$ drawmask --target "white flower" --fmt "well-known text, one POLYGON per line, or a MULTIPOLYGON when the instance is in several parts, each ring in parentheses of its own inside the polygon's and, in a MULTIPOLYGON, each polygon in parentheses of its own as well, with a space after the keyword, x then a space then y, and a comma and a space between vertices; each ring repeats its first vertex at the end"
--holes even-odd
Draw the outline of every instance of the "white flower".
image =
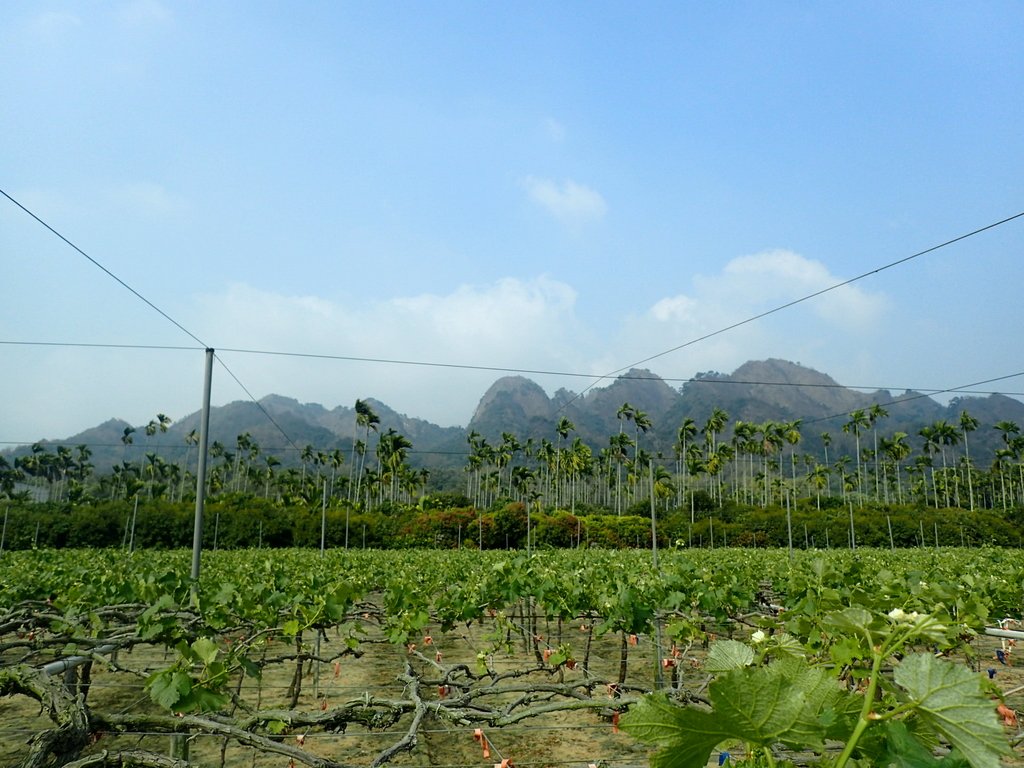
POLYGON ((764 642, 766 638, 765 632, 761 630, 756 630, 751 636, 751 640, 754 644, 758 644, 764 642))
POLYGON ((902 608, 897 607, 893 609, 887 614, 889 618, 895 621, 902 621, 906 619, 907 615, 902 608))

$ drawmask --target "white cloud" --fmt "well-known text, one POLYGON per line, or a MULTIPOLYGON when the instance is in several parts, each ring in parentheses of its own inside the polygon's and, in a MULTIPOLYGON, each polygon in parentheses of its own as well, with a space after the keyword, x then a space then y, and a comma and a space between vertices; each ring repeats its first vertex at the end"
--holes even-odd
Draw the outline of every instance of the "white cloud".
POLYGON ((119 21, 125 25, 134 27, 165 23, 171 20, 172 16, 168 8, 157 0, 133 0, 120 7, 117 14, 119 21))
POLYGON ((60 32, 67 29, 81 26, 82 22, 81 17, 70 12, 62 11, 45 11, 36 16, 32 23, 36 29, 44 33, 49 33, 60 32))
MULTIPOLYGON (((216 347, 309 353, 317 355, 471 366, 525 368, 535 370, 574 370, 583 365, 576 351, 581 335, 574 315, 576 292, 568 285, 543 277, 530 280, 504 279, 487 286, 461 286, 447 295, 426 294, 370 303, 329 300, 313 296, 288 296, 243 285, 234 285, 224 294, 203 297, 198 323, 200 336, 216 347)), ((226 354, 231 368, 256 397, 272 392, 323 403, 326 407, 349 403, 357 397, 375 397, 402 412, 444 424, 466 424, 481 395, 503 372, 491 370, 473 371, 455 367, 400 365, 364 360, 332 360, 226 354)))
POLYGON ((691 290, 661 298, 641 314, 626 320, 613 352, 606 360, 609 369, 678 348, 645 364, 665 376, 687 376, 702 370, 730 371, 747 360, 777 357, 802 362, 832 375, 850 367, 850 348, 874 349, 885 333, 889 304, 884 294, 869 292, 856 285, 846 285, 776 312, 771 311, 842 282, 845 278, 833 275, 823 263, 786 250, 771 250, 730 260, 718 274, 694 276, 691 290))
POLYGON ((118 209, 132 211, 142 215, 162 217, 180 214, 190 207, 185 199, 171 192, 159 183, 143 181, 127 182, 109 188, 107 193, 110 206, 118 209))
MULTIPOLYGON (((576 315, 577 294, 573 286, 545 277, 526 280, 507 278, 485 285, 463 285, 446 294, 423 294, 373 302, 285 295, 240 284, 204 300, 195 326, 199 335, 214 346, 273 350, 367 359, 602 374, 684 344, 684 349, 644 364, 666 377, 688 376, 700 370, 730 371, 747 360, 781 356, 835 374, 840 355, 851 361, 850 348, 884 333, 885 298, 852 285, 692 345, 692 341, 797 298, 840 282, 823 264, 787 251, 769 251, 729 261, 718 274, 694 278, 692 291, 664 297, 639 315, 628 317, 608 337, 597 339, 591 329, 583 328, 576 315)), ((378 398, 397 410, 444 424, 466 424, 479 398, 502 371, 396 364, 363 360, 315 360, 229 354, 232 369, 256 396, 274 392, 334 406, 367 396, 378 398)), ((589 381, 532 375, 542 386, 581 389, 589 381)), ((245 396, 238 391, 226 400, 245 396)))
MULTIPOLYGON (((847 278, 831 274, 823 263, 786 250, 770 250, 733 259, 727 263, 719 275, 694 277, 694 297, 672 296, 671 301, 689 300, 699 304, 701 314, 712 318, 712 325, 731 324, 822 292, 778 313, 784 320, 811 312, 819 319, 846 330, 866 330, 876 327, 888 306, 884 295, 867 292, 858 286, 848 285, 833 289, 847 278)), ((691 303, 687 315, 692 317, 698 312, 691 303)))
MULTIPOLYGON (((293 296, 240 283, 196 299, 196 304, 173 310, 206 343, 211 344, 245 390, 219 367, 214 370, 214 404, 276 393, 333 407, 366 397, 377 398, 398 411, 445 425, 466 425, 484 391, 508 369, 605 374, 676 347, 684 348, 642 364, 665 378, 686 377, 707 369, 729 372, 747 360, 777 357, 802 362, 844 382, 862 384, 877 380, 878 352, 887 349, 888 305, 884 297, 853 285, 695 343, 688 343, 792 300, 842 281, 822 264, 790 252, 771 251, 730 260, 717 274, 697 277, 687 291, 665 296, 634 316, 608 318, 602 333, 579 320, 575 287, 551 278, 503 279, 484 285, 463 285, 445 294, 422 294, 375 301, 308 294, 293 296), (319 355, 310 357, 241 353, 231 348, 319 355)), ((69 434, 114 415, 142 422, 159 410, 177 419, 198 408, 203 365, 201 350, 157 354, 112 352, 101 358, 100 353, 46 349, 44 361, 16 363, 14 369, 35 371, 7 401, 30 404, 35 416, 20 427, 15 413, 6 419, 16 438, 69 434), (60 372, 70 370, 95 370, 97 379, 68 391, 60 372), (53 424, 40 418, 48 399, 61 401, 61 408, 50 409, 53 424), (73 431, 58 426, 78 414, 73 431), (52 382, 57 392, 37 382, 52 382)), ((589 379, 527 373, 550 393, 561 385, 577 391, 593 383, 589 379)), ((137 336, 159 338, 159 332, 141 330, 137 336)))
POLYGON ((699 303, 690 297, 680 295, 662 299, 650 308, 650 315, 660 322, 682 322, 691 321, 699 308, 699 303))
POLYGON ((60 48, 67 44, 73 32, 82 26, 83 22, 81 17, 73 13, 65 11, 45 11, 28 20, 26 31, 26 41, 31 41, 30 46, 44 46, 48 48, 60 48))
POLYGON ((532 200, 543 207, 548 213, 565 224, 574 225, 603 218, 607 211, 607 205, 601 194, 592 188, 571 180, 565 180, 561 184, 549 179, 536 178, 531 176, 523 180, 523 185, 532 200))
POLYGON ((544 129, 548 137, 555 143, 560 143, 565 140, 566 130, 563 124, 555 118, 549 117, 543 121, 544 129))

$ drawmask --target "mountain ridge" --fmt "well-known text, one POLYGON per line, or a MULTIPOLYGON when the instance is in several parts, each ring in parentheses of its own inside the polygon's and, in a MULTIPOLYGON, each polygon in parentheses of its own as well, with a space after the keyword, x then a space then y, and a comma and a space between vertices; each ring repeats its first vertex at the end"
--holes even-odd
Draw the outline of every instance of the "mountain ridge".
MULTIPOLYGON (((467 427, 444 427, 398 412, 372 397, 363 401, 380 417, 379 432, 395 429, 412 441, 411 461, 420 467, 460 467, 468 450, 466 437, 471 434, 496 443, 508 432, 521 439, 554 440, 556 423, 564 417, 572 424, 572 434, 598 450, 607 445, 610 436, 620 431, 637 431, 625 411, 642 413, 652 424, 643 437, 644 449, 670 458, 679 425, 690 418, 700 429, 716 408, 728 413, 730 423, 802 420, 802 452, 821 454, 827 432, 836 451, 852 450, 853 438, 842 431, 850 412, 877 404, 889 413, 877 426, 887 435, 901 430, 915 438, 919 429, 942 418, 956 425, 960 411, 966 409, 986 427, 1004 419, 1024 425, 1024 403, 1004 395, 956 397, 946 407, 923 393, 907 391, 897 396, 886 390, 864 393, 839 385, 832 377, 808 367, 778 359, 746 362, 729 375, 712 371, 698 374, 676 390, 647 369, 632 369, 603 386, 576 393, 562 388, 549 396, 539 384, 522 375, 500 377, 482 395, 467 427)), ((329 409, 319 403, 303 403, 289 396, 270 394, 257 401, 236 401, 211 409, 210 442, 218 441, 225 450, 235 450, 238 436, 247 433, 265 452, 278 454, 284 464, 297 464, 306 445, 324 452, 342 451, 347 460, 355 441, 366 439, 365 430, 357 425, 355 408, 339 405, 329 409)), ((41 446, 89 444, 95 465, 102 470, 128 458, 138 462, 146 452, 156 452, 171 461, 188 455, 187 435, 200 426, 197 411, 148 436, 142 424, 133 431, 126 421, 114 418, 63 440, 41 440, 41 446)), ((987 461, 1000 443, 994 429, 972 434, 970 455, 977 461, 987 461)), ((22 445, 0 454, 18 456, 31 450, 22 445)))

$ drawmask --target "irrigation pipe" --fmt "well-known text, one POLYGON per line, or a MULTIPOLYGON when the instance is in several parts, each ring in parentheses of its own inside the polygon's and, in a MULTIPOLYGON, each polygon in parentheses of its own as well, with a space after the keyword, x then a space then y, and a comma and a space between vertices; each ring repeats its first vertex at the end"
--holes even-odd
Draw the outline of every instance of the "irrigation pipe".
POLYGON ((985 630, 985 634, 990 636, 1003 638, 1016 639, 1020 640, 1024 638, 1024 631, 1003 629, 1002 628, 986 627, 985 630))
MULTIPOLYGON (((57 674, 59 674, 93 660, 93 656, 72 656, 48 663, 41 668, 44 673, 51 676, 57 674)), ((96 647, 95 654, 103 655, 111 653, 116 650, 118 646, 111 644, 96 647)))

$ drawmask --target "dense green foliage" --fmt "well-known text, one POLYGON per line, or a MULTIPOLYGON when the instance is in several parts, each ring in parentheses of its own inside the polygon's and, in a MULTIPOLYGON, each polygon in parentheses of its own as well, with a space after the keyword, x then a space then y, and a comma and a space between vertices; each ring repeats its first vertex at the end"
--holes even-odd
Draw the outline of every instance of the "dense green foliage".
MULTIPOLYGON (((651 541, 650 510, 641 504, 618 516, 598 507, 579 507, 577 511, 532 509, 520 502, 504 502, 481 511, 457 495, 426 496, 416 505, 393 503, 368 511, 341 501, 322 507, 305 505, 287 506, 257 497, 235 494, 218 497, 205 506, 204 547, 212 548, 320 546, 322 524, 326 547, 397 549, 413 547, 507 549, 526 548, 528 528, 532 547, 649 548, 651 541)), ((791 537, 794 548, 850 548, 851 517, 856 546, 1020 546, 1024 532, 1024 513, 1014 511, 939 509, 917 505, 843 505, 839 499, 803 500, 790 509, 728 503, 720 507, 697 500, 695 508, 672 509, 656 514, 659 545, 704 548, 733 546, 761 548, 787 546, 791 537)), ((195 504, 162 500, 140 500, 137 506, 131 501, 111 501, 86 504, 11 502, 5 506, 4 548, 75 547, 174 548, 192 546, 195 504)))
MULTIPOLYGON (((1009 550, 988 549, 836 550, 830 553, 739 550, 665 551, 656 567, 649 552, 596 550, 517 552, 358 551, 238 550, 205 554, 200 583, 190 583, 188 551, 42 550, 7 552, 0 560, 0 655, 0 693, 29 695, 47 704, 56 727, 39 735, 39 749, 82 755, 98 733, 217 733, 249 747, 322 768, 342 763, 281 744, 279 735, 360 724, 377 729, 403 723, 414 731, 429 712, 443 723, 494 727, 571 708, 613 713, 633 708, 622 725, 661 748, 655 766, 702 766, 719 743, 742 745, 753 766, 783 763, 786 750, 812 751, 822 765, 933 765, 931 751, 941 738, 958 749, 945 765, 995 766, 1009 747, 977 674, 943 657, 973 659, 977 634, 1003 616, 1020 617, 1024 608, 1024 563, 1009 550), (399 647, 408 660, 402 678, 414 693, 399 701, 366 697, 308 712, 296 706, 305 662, 330 663, 379 641, 399 647), (89 686, 84 673, 48 678, 40 665, 64 658, 101 663, 113 650, 165 648, 162 664, 145 672, 145 687, 156 711, 127 715, 82 709, 89 686), (275 665, 298 662, 291 707, 261 710, 258 692, 241 693, 244 679, 259 680, 275 665), (424 655, 416 643, 443 645, 477 624, 489 627, 473 666, 424 655), (589 653, 596 637, 621 636, 622 659, 618 678, 593 674, 589 653), (705 700, 675 673, 688 660, 714 679, 705 700), (626 664, 637 636, 655 655, 645 657, 659 672, 626 664), (329 634, 339 645, 326 654, 318 649, 329 634), (844 747, 838 756, 826 748, 828 741, 844 747), (690 651, 709 647, 703 660, 690 651), (439 695, 424 701, 427 688, 439 695)), ((378 755, 377 765, 416 743, 402 738, 378 755)), ((126 657, 113 670, 130 675, 126 657)))

